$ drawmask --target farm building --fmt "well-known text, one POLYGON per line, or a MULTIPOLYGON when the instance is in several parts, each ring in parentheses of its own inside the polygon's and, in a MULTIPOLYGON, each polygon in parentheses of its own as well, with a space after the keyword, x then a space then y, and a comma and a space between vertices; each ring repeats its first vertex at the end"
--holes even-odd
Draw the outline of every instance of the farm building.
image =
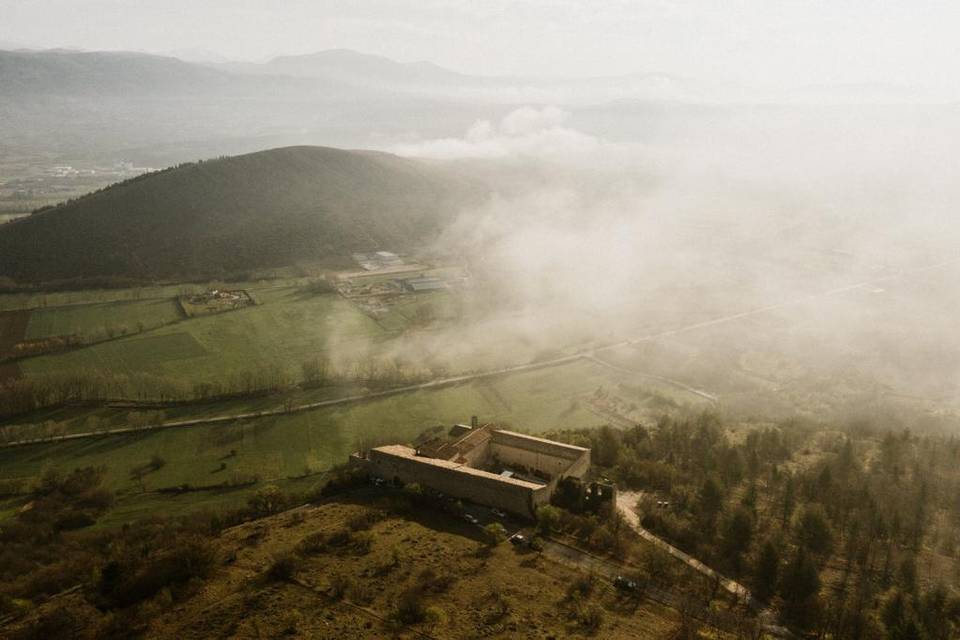
POLYGON ((581 480, 590 468, 590 449, 584 448, 495 428, 489 425, 481 426, 456 425, 447 438, 436 438, 414 448, 402 445, 381 446, 351 456, 352 462, 366 468, 371 475, 400 484, 416 483, 451 496, 511 512, 526 517, 532 517, 538 507, 548 503, 560 480, 567 478, 581 480))
POLYGON ((423 276, 421 277, 403 279, 399 281, 402 286, 406 291, 415 293, 420 292, 440 290, 448 288, 446 282, 438 278, 423 276))
POLYGON ((387 251, 378 251, 374 253, 357 253, 353 254, 354 260, 363 268, 368 271, 375 271, 384 269, 402 267, 405 262, 395 253, 387 251))

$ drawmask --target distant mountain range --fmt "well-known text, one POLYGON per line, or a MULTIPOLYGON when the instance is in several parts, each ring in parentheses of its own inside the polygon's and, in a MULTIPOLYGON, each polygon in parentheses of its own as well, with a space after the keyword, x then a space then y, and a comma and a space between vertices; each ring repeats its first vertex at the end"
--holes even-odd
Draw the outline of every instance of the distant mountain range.
POLYGON ((117 95, 128 91, 134 95, 193 95, 225 92, 234 95, 252 95, 269 90, 295 91, 306 95, 346 90, 405 91, 436 99, 466 99, 497 103, 547 102, 558 103, 592 102, 597 99, 638 98, 653 100, 710 100, 707 90, 696 83, 664 74, 636 74, 606 77, 559 79, 473 76, 452 71, 428 62, 400 63, 387 58, 343 49, 334 49, 307 55, 277 57, 264 63, 215 62, 211 53, 181 52, 183 58, 126 52, 83 52, 71 50, 19 51, 0 51, 0 95, 11 97, 38 95, 117 95))
POLYGON ((6 150, 18 150, 27 155, 39 152, 70 158, 95 156, 111 159, 122 157, 155 167, 212 155, 301 143, 318 143, 369 148, 373 137, 419 130, 429 135, 449 135, 461 130, 483 112, 475 105, 455 105, 442 109, 434 97, 412 94, 401 96, 386 87, 343 82, 334 78, 312 78, 264 73, 239 73, 223 66, 188 63, 173 57, 124 52, 30 51, 0 51, 0 121, 6 150))
POLYGON ((696 99, 694 85, 666 76, 651 75, 575 80, 471 77, 424 62, 404 63, 346 50, 332 50, 304 56, 283 56, 264 63, 194 63, 167 56, 125 52, 87 52, 71 50, 0 51, 0 120, 7 148, 29 154, 38 150, 66 158, 97 156, 109 160, 121 157, 151 166, 162 166, 189 159, 292 144, 318 144, 370 148, 413 139, 459 136, 479 119, 497 119, 519 106, 544 104, 573 105, 621 97, 646 101, 696 99))
POLYGON ((344 264, 351 252, 384 249, 403 251, 428 245, 464 204, 478 202, 485 192, 478 183, 440 165, 385 154, 303 146, 290 147, 190 164, 135 178, 57 207, 0 227, 0 275, 21 282, 219 277, 299 263, 344 264))
POLYGON ((276 57, 265 63, 224 63, 218 67, 240 73, 264 75, 280 75, 307 78, 334 79, 338 81, 361 84, 432 86, 475 83, 483 79, 448 70, 429 62, 400 63, 385 57, 361 53, 346 49, 334 49, 311 54, 276 57))
MULTIPOLYGON (((119 157, 150 166, 162 166, 186 160, 294 144, 318 144, 379 149, 425 139, 459 137, 479 119, 495 121, 520 106, 556 105, 572 114, 571 122, 588 134, 611 140, 645 140, 686 131, 751 103, 752 89, 652 73, 605 77, 559 79, 470 76, 426 62, 405 63, 348 50, 336 49, 307 55, 278 57, 263 63, 216 62, 217 56, 208 52, 179 52, 185 58, 208 60, 202 63, 143 53, 60 50, 0 51, 0 122, 5 149, 28 155, 41 152, 74 164, 76 157, 114 161, 119 157)), ((909 101, 911 92, 888 88, 808 87, 787 96, 796 103, 855 103, 857 94, 892 103, 909 101)))

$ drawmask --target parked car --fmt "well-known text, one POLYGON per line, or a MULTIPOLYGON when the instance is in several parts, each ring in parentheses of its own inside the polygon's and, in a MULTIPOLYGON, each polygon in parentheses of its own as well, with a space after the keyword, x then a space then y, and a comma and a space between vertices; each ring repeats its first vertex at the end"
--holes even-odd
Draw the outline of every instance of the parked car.
POLYGON ((478 519, 474 516, 473 515, 468 513, 464 515, 464 520, 469 523, 471 524, 478 525, 479 523, 478 519))
POLYGON ((640 590, 640 584, 634 580, 625 577, 621 575, 617 575, 613 581, 615 587, 623 591, 628 591, 635 592, 640 590))
POLYGON ((491 509, 492 514, 498 518, 503 519, 507 518, 506 517, 506 513, 504 511, 494 508, 495 509, 491 509))
POLYGON ((527 542, 527 538, 522 534, 518 533, 514 535, 509 539, 512 545, 519 546, 524 546, 527 542))

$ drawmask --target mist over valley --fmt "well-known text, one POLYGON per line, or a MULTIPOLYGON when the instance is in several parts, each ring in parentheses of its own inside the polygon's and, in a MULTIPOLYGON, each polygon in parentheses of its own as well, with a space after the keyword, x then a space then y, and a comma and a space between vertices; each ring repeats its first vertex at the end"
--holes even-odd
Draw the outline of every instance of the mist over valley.
POLYGON ((148 7, 103 9, 143 39, 142 46, 84 16, 73 30, 60 0, 46 33, 32 8, 8 3, 13 27, 0 29, 0 636, 15 638, 357 637, 506 638, 793 638, 946 640, 960 634, 960 332, 960 227, 956 223, 960 121, 947 40, 931 14, 856 16, 836 7, 820 13, 786 4, 718 11, 698 1, 671 8, 573 2, 500 8, 466 2, 433 7, 271 7, 220 3, 165 14, 148 7), (541 49, 514 37, 520 25, 543 36, 541 49), (176 35, 161 36, 137 22, 150 18, 176 35))

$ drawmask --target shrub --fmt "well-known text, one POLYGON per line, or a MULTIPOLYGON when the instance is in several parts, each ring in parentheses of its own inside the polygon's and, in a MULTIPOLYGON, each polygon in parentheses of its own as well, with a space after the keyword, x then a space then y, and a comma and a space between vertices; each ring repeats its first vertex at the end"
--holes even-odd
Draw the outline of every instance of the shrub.
POLYGON ((578 576, 567 588, 567 595, 572 598, 579 597, 589 597, 593 591, 595 584, 595 577, 591 574, 578 576))
POLYGON ((14 637, 20 640, 46 640, 56 638, 69 638, 74 636, 76 630, 82 625, 73 612, 66 608, 56 608, 26 627, 14 637))
POLYGON ((457 579, 452 573, 446 573, 437 574, 432 568, 427 568, 422 571, 418 577, 416 586, 425 592, 442 593, 448 590, 457 579))
POLYGON ((332 597, 338 600, 342 599, 353 587, 353 581, 345 575, 337 573, 332 575, 330 578, 330 583, 329 592, 332 597))
POLYGON ((189 535, 179 539, 171 546, 145 559, 136 554, 130 553, 108 563, 102 570, 99 591, 109 604, 116 606, 129 606, 153 596, 165 588, 177 591, 196 579, 205 579, 210 575, 217 561, 216 551, 209 540, 195 535, 189 535))
POLYGON ((351 601, 358 604, 365 605, 370 603, 375 599, 377 591, 368 585, 358 582, 353 582, 348 590, 347 594, 351 601))
POLYGON ((370 552, 373 542, 373 536, 368 532, 361 532, 354 535, 352 539, 351 547, 354 553, 358 555, 365 555, 370 552))
POLYGON ((405 589, 399 596, 393 616, 397 621, 403 624, 415 624, 423 621, 426 617, 426 612, 424 592, 418 586, 414 585, 405 589))
POLYGON ((507 533, 503 525, 497 521, 484 526, 484 531, 487 542, 490 546, 496 546, 506 540, 507 533))
POLYGON ((493 588, 488 597, 491 600, 492 604, 489 616, 485 619, 487 624, 492 624, 500 621, 510 613, 511 609, 510 603, 499 589, 493 588))
POLYGON ((578 619, 581 625, 590 633, 596 633, 602 626, 604 618, 604 613, 601 607, 594 603, 590 603, 581 607, 578 615, 578 619))
POLYGON ((296 574, 299 563, 295 555, 291 554, 284 554, 274 559, 267 571, 266 575, 270 580, 287 582, 292 581, 296 574))
POLYGON ((396 548, 393 548, 388 560, 378 563, 374 568, 374 575, 382 577, 390 573, 395 569, 399 567, 401 563, 399 553, 396 548))
POLYGON ((316 532, 307 536, 301 540, 297 547, 299 553, 310 555, 319 554, 326 551, 327 540, 325 535, 320 532, 316 532))
POLYGON ((283 614, 279 627, 283 635, 292 636, 297 635, 303 622, 303 615, 298 609, 290 609, 283 614))
POLYGON ((322 553, 335 549, 346 551, 351 551, 359 555, 364 555, 370 552, 373 542, 373 536, 368 532, 353 533, 350 529, 344 528, 328 536, 318 532, 310 535, 301 540, 297 547, 299 553, 310 555, 322 553))
POLYGON ((352 489, 361 487, 367 485, 369 481, 369 477, 367 473, 361 469, 346 467, 341 467, 331 472, 331 477, 321 489, 320 494, 321 497, 328 497, 341 494, 352 489))
POLYGON ((386 517, 385 513, 379 510, 373 509, 365 509, 365 510, 350 517, 347 521, 347 527, 353 531, 360 531, 368 529, 378 522, 382 520, 386 517))

